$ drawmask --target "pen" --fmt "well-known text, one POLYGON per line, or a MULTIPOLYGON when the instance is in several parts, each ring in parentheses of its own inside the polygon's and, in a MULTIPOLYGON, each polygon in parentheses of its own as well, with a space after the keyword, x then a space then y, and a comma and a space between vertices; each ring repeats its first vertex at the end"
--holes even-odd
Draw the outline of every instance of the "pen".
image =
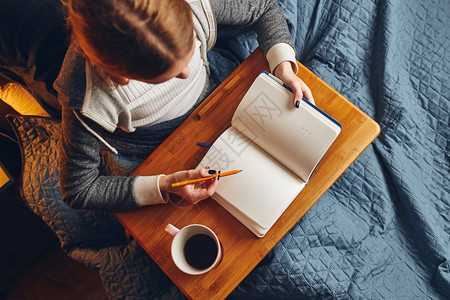
POLYGON ((182 186, 190 184, 199 182, 206 181, 213 178, 218 177, 222 177, 236 174, 242 171, 243 170, 231 170, 233 171, 229 171, 221 173, 220 171, 215 174, 211 176, 201 178, 193 179, 175 183, 174 183, 170 186, 175 187, 182 186))

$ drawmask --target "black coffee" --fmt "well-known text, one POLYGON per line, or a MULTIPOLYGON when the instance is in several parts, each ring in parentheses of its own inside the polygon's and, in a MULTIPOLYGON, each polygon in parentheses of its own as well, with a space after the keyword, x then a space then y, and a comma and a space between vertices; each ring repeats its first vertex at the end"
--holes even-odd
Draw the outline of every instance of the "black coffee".
POLYGON ((186 260, 193 268, 200 269, 205 269, 211 266, 214 262, 217 256, 218 250, 217 244, 214 239, 207 235, 203 234, 196 234, 189 238, 186 242, 184 249, 184 253, 186 260))

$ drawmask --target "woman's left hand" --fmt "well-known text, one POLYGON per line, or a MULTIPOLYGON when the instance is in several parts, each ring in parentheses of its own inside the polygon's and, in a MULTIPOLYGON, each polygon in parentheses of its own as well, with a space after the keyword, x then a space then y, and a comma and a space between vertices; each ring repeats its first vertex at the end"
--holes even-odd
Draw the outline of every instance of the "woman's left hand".
POLYGON ((298 108, 298 106, 303 97, 312 103, 315 104, 311 91, 307 85, 295 74, 293 69, 292 62, 288 61, 284 61, 278 65, 274 70, 273 74, 284 82, 287 86, 291 88, 294 94, 293 105, 298 108))

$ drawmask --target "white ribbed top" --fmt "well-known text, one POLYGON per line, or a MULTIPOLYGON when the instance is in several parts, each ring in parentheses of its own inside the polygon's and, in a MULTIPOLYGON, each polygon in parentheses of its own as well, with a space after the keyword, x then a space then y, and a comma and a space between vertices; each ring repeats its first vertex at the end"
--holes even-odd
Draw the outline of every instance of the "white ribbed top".
POLYGON ((188 111, 195 104, 202 92, 206 81, 206 70, 200 52, 200 41, 196 40, 194 54, 189 64, 190 76, 186 79, 173 78, 163 83, 157 84, 151 84, 135 80, 131 80, 126 86, 117 86, 117 91, 125 104, 131 115, 133 127, 139 127, 153 124, 172 119, 182 115, 188 111))

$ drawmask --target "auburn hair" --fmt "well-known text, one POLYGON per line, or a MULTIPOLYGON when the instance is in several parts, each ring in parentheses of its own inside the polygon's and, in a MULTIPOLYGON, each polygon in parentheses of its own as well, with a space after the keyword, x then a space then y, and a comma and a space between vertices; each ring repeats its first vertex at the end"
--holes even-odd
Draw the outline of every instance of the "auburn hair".
POLYGON ((152 79, 169 70, 177 60, 186 56, 193 44, 194 29, 191 8, 184 0, 65 0, 68 12, 67 21, 71 31, 72 40, 76 42, 86 58, 106 76, 118 84, 126 84, 129 79, 152 79))

